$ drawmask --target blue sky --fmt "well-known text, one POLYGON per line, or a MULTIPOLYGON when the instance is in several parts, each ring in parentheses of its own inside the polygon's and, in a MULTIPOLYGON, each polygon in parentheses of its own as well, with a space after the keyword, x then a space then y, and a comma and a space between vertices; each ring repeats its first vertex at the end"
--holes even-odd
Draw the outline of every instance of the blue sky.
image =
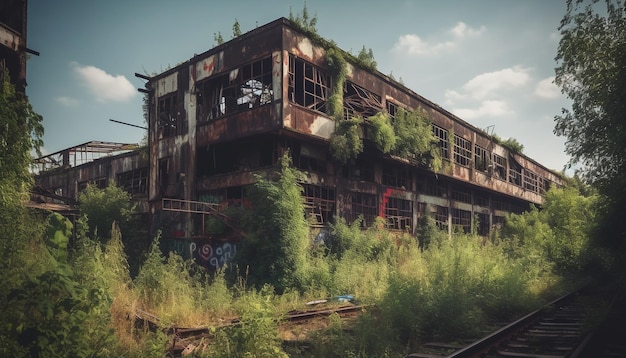
MULTIPOLYGON (((569 158, 564 152, 564 138, 553 136, 554 116, 570 104, 552 83, 559 36, 557 28, 565 10, 565 1, 526 0, 425 1, 307 0, 306 5, 310 14, 318 16, 317 29, 319 34, 356 55, 363 46, 372 49, 380 71, 401 80, 406 86, 479 128, 489 128, 504 139, 513 137, 525 146, 524 153, 551 169, 562 170, 569 158)), ((237 18, 243 33, 276 19, 302 11, 304 1, 276 0, 253 1, 249 0, 232 1, 98 0, 68 0, 62 1, 30 0, 28 6, 28 47, 42 54, 29 59, 27 66, 27 93, 35 111, 44 117, 44 151, 50 153, 91 140, 138 143, 144 135, 143 130, 110 122, 109 118, 143 126, 142 96, 136 89, 144 84, 134 73, 159 73, 213 47, 215 33, 220 32, 226 41, 231 38, 233 24, 237 18)))

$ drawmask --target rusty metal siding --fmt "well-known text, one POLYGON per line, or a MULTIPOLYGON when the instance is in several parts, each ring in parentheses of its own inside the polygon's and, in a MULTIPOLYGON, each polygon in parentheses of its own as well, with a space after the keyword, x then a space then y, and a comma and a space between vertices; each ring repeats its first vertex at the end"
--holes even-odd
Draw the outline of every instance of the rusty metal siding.
POLYGON ((276 118, 275 110, 275 106, 270 105, 266 105, 243 112, 238 113, 218 119, 212 122, 198 126, 196 133, 196 146, 202 147, 211 144, 233 140, 241 139, 249 136, 283 128, 276 118))

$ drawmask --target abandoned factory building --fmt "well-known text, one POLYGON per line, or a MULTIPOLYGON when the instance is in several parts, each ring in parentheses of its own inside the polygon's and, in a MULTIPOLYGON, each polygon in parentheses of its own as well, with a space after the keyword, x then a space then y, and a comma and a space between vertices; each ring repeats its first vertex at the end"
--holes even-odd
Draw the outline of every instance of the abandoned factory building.
POLYGON ((301 30, 289 20, 281 18, 215 47, 155 76, 136 75, 146 81, 144 91, 148 100, 148 149, 137 150, 128 144, 91 142, 37 159, 41 167, 36 180, 37 187, 61 198, 76 199, 79 191, 91 182, 101 187, 113 182, 131 193, 149 219, 151 230, 163 229, 163 238, 178 239, 179 249, 194 251, 214 265, 233 247, 210 243, 211 237, 204 232, 204 216, 220 212, 225 206, 242 204, 246 198, 246 187, 254 183, 256 173, 273 170, 283 154, 289 151, 294 166, 307 174, 302 185, 306 208, 315 225, 322 226, 341 216, 350 222, 361 216, 367 226, 377 217, 383 217, 389 229, 415 232, 418 219, 425 214, 431 215, 442 230, 458 227, 485 235, 503 220, 506 213, 526 211, 531 203, 541 205, 545 193, 551 186, 564 186, 563 178, 532 159, 497 143, 488 133, 471 125, 387 76, 367 66, 345 53, 345 77, 339 82, 328 61, 327 53, 333 45, 301 30), (393 118, 400 109, 409 110, 422 109, 428 116, 444 165, 436 172, 414 160, 381 152, 365 137, 363 152, 344 163, 333 158, 329 142, 337 127, 337 118, 329 114, 329 101, 332 93, 343 94, 344 119, 355 117, 367 118, 381 112, 393 118), (95 153, 97 158, 91 161, 83 160, 95 153), (201 250, 203 239, 208 247, 201 250))

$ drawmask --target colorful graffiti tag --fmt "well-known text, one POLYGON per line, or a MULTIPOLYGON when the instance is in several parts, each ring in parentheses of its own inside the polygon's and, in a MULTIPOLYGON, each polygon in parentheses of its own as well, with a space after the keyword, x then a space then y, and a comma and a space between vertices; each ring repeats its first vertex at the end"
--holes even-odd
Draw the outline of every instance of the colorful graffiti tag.
POLYGON ((176 252, 185 259, 193 258, 196 263, 210 270, 218 269, 226 264, 235 257, 237 249, 236 243, 232 242, 220 242, 208 241, 204 239, 170 238, 162 241, 164 252, 176 252))

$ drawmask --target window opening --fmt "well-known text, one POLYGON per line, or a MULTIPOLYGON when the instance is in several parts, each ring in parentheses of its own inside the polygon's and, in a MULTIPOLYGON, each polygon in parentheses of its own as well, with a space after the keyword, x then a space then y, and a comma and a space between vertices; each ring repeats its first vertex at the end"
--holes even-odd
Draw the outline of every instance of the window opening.
POLYGON ((472 200, 471 193, 468 191, 454 190, 453 189, 451 195, 452 199, 457 201, 471 204, 472 200))
POLYGON ((507 179, 506 175, 507 169, 507 159, 496 154, 493 154, 494 161, 493 162, 494 168, 493 175, 500 179, 505 180, 507 179))
POLYGON ((161 159, 159 162, 159 177, 160 193, 164 196, 167 192, 169 184, 169 159, 167 158, 165 159, 161 159))
POLYGON ((413 227, 412 225, 413 215, 413 201, 390 197, 386 202, 385 213, 386 225, 388 229, 397 230, 404 230, 411 231, 413 227))
POLYGON ((523 172, 524 189, 536 192, 538 191, 538 175, 530 170, 524 169, 523 172))
POLYGON ((449 158, 449 149, 448 132, 445 128, 444 130, 443 128, 433 124, 432 127, 432 131, 434 136, 439 139, 439 146, 441 150, 441 154, 442 158, 447 159, 449 158))
POLYGON ((186 130, 185 125, 185 117, 178 112, 177 93, 172 93, 159 98, 158 103, 158 126, 161 131, 161 138, 166 138, 171 136, 184 134, 186 130))
POLYGON ((387 112, 392 119, 395 118, 396 115, 399 109, 399 106, 396 104, 392 102, 387 100, 386 103, 386 108, 387 112))
POLYGON ((365 118, 376 115, 377 113, 382 111, 383 106, 381 96, 373 93, 353 83, 346 81, 344 89, 344 119, 349 119, 353 117, 358 117, 365 118))
POLYGON ((138 169, 123 173, 117 174, 117 185, 125 191, 132 195, 144 195, 148 193, 147 189, 148 173, 147 167, 138 169))
POLYGON ((382 175, 383 185, 391 186, 407 190, 411 189, 411 181, 410 172, 408 168, 404 166, 396 166, 387 164, 383 166, 383 171, 382 175))
POLYGON ((474 149, 474 160, 475 168, 482 171, 487 171, 490 164, 491 165, 492 165, 490 156, 488 151, 484 148, 478 145, 475 145, 474 149))
POLYGON ((272 59, 268 57, 258 61, 242 66, 227 73, 211 77, 198 85, 198 115, 199 121, 210 121, 225 116, 272 103, 274 99, 272 73, 272 59))
POLYGON ((288 95, 289 101, 316 111, 326 112, 326 104, 330 90, 330 80, 329 75, 316 67, 310 63, 298 58, 291 54, 289 58, 288 83, 288 95))
POLYGON ((479 205, 477 206, 488 207, 489 205, 489 198, 487 193, 483 192, 474 192, 474 204, 479 205))
POLYGON ((510 163, 510 164, 508 181, 513 184, 518 186, 522 186, 522 171, 521 166, 513 162, 510 163))
POLYGON ((309 184, 302 184, 305 203, 305 209, 308 217, 314 218, 317 225, 323 225, 326 223, 330 222, 333 216, 335 205, 335 189, 333 188, 309 184))
POLYGON ((457 164, 464 166, 469 167, 472 158, 471 155, 471 142, 459 136, 455 135, 454 140, 454 159, 457 164))
POLYGON ((452 208, 451 214, 452 218, 452 224, 456 227, 460 227, 467 233, 471 232, 471 211, 466 211, 460 209, 452 208))
POLYGON ((436 205, 435 207, 436 209, 434 217, 436 226, 440 229, 443 230, 447 230, 448 224, 448 208, 446 207, 436 205))
POLYGON ((348 219, 353 223, 361 214, 363 217, 363 221, 362 225, 365 227, 371 226, 378 215, 378 208, 376 196, 377 195, 357 192, 351 192, 351 204, 352 206, 351 215, 348 219))

